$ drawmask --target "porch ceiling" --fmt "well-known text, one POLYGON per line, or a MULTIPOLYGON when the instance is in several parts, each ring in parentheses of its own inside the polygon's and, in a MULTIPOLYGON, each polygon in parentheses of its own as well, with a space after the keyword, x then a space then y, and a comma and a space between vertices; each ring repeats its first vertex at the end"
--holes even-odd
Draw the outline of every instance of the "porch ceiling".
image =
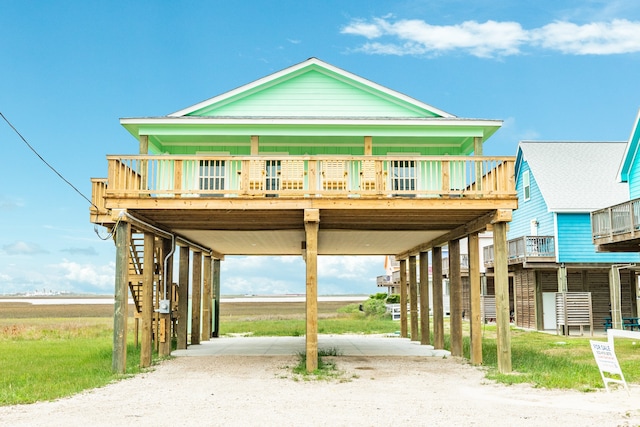
MULTIPOLYGON (((133 215, 166 229, 173 231, 190 240, 224 255, 301 255, 302 243, 305 239, 304 222, 304 209, 218 209, 186 210, 178 209, 137 209, 128 211, 133 215)), ((320 209, 318 248, 319 255, 385 255, 401 253, 431 241, 490 212, 490 209, 474 210, 439 209, 430 210, 410 209, 320 209)))

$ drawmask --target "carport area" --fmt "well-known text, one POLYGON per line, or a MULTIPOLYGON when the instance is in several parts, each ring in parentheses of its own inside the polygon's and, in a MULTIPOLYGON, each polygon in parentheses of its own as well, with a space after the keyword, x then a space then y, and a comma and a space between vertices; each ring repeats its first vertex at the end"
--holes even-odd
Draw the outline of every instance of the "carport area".
MULTIPOLYGON (((430 345, 420 345, 420 341, 414 341, 394 335, 320 335, 318 337, 318 348, 321 355, 323 351, 342 356, 407 356, 448 357, 451 352, 441 349, 436 350, 430 345)), ((204 341, 197 345, 190 345, 188 349, 176 350, 172 352, 172 356, 236 356, 269 355, 275 356, 294 355, 305 352, 305 337, 252 337, 240 336, 238 337, 221 337, 214 340, 204 341)))

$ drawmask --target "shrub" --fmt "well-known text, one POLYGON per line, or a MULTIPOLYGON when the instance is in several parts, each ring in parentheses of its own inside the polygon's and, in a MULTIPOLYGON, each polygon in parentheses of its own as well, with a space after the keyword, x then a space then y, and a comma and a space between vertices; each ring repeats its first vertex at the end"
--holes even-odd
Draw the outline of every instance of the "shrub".
POLYGON ((378 317, 382 316, 386 314, 386 305, 384 300, 378 299, 370 298, 363 303, 363 308, 365 315, 370 316, 374 316, 378 317))
POLYGON ((389 294, 386 300, 387 304, 396 304, 400 303, 400 295, 398 294, 391 294, 390 296, 389 294))

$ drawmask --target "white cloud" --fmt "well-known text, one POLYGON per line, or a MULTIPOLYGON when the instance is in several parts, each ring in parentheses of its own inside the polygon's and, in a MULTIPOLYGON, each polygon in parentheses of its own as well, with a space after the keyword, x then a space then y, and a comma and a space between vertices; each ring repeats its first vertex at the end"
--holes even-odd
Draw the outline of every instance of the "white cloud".
POLYGON ((547 49, 556 50, 566 54, 584 55, 588 54, 603 55, 628 53, 640 51, 640 22, 633 22, 626 20, 614 20, 610 22, 598 22, 582 25, 561 21, 552 23, 531 32, 532 36, 532 41, 547 49))
POLYGON ((82 264, 65 260, 63 260, 59 265, 52 266, 52 270, 59 274, 59 280, 63 285, 66 285, 65 289, 82 290, 91 290, 91 292, 112 291, 114 286, 115 270, 115 264, 111 263, 104 265, 82 264))
POLYGON ((500 22, 490 20, 483 23, 468 21, 455 25, 433 25, 421 20, 401 20, 393 21, 391 17, 374 18, 370 21, 355 20, 341 29, 341 33, 365 37, 368 41, 355 50, 371 54, 396 55, 420 55, 435 56, 456 51, 470 54, 477 57, 499 57, 520 54, 526 46, 558 51, 567 54, 583 55, 588 54, 620 54, 640 51, 640 23, 621 19, 615 19, 608 22, 597 22, 579 25, 566 21, 557 21, 537 29, 527 30, 523 29, 520 23, 510 21, 500 22))
POLYGON ((8 255, 31 255, 49 253, 43 249, 37 244, 23 241, 17 241, 10 244, 4 245, 2 248, 3 252, 8 255))

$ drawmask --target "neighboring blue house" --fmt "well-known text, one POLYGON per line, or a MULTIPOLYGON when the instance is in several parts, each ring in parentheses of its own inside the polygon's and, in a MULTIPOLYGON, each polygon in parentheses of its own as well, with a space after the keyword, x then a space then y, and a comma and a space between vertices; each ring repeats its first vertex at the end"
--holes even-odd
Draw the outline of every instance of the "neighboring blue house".
MULTIPOLYGON (((638 158, 640 151, 640 111, 637 116, 628 141, 620 158, 617 177, 617 181, 622 185, 626 185, 628 190, 624 199, 605 204, 603 208, 591 213, 592 240, 598 251, 607 252, 611 254, 624 252, 631 258, 636 257, 640 251, 640 162, 638 158)), ((614 316, 614 328, 616 320, 621 323, 621 317, 640 317, 640 310, 637 303, 637 298, 640 294, 637 284, 633 288, 634 292, 631 297, 632 309, 630 313, 624 308, 628 305, 623 291, 619 299, 615 298, 611 300, 614 316)))
MULTIPOLYGON (((628 199, 628 184, 616 181, 616 174, 626 146, 624 142, 544 142, 524 141, 519 144, 516 158, 515 175, 519 204, 510 224, 508 234, 510 272, 513 278, 513 296, 516 324, 522 327, 536 329, 556 329, 554 293, 559 291, 578 292, 591 292, 594 327, 602 327, 605 317, 610 316, 610 273, 612 265, 624 265, 640 262, 640 255, 636 253, 599 253, 592 239, 590 212, 628 199)), ((619 272, 624 312, 635 313, 635 273, 629 269, 619 272)))

